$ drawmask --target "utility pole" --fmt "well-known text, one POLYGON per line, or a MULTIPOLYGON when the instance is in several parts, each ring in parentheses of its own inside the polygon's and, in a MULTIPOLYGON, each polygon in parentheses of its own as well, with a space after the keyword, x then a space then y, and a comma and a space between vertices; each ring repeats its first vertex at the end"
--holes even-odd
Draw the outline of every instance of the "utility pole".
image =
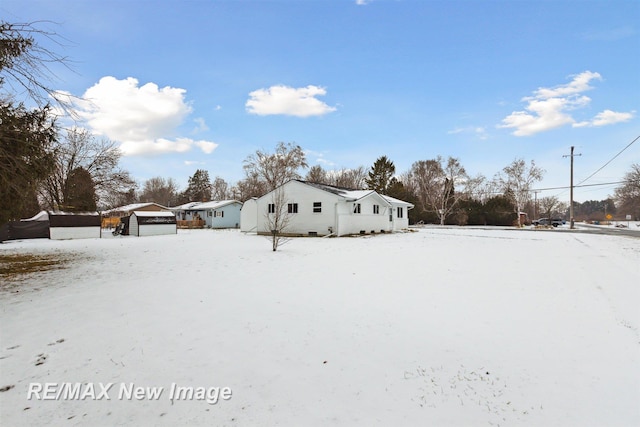
POLYGON ((574 154, 574 146, 571 146, 571 155, 564 155, 563 157, 571 157, 570 178, 570 229, 574 229, 574 209, 573 192, 574 186, 573 182, 574 156, 580 156, 581 154, 574 154))
POLYGON ((538 219, 537 208, 537 194, 541 191, 539 190, 533 190, 534 194, 534 218, 532 219, 536 220, 538 219))

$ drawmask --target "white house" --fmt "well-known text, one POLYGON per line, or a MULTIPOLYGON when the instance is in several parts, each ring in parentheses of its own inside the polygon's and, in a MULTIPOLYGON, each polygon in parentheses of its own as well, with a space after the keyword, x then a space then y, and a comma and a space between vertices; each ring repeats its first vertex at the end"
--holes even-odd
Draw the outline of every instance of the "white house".
POLYGON ((393 232, 408 228, 408 211, 414 207, 411 203, 381 195, 372 190, 352 190, 298 180, 292 180, 261 197, 248 200, 244 203, 241 213, 241 231, 269 234, 268 217, 274 213, 278 197, 281 193, 283 202, 287 206, 285 211, 289 221, 285 234, 304 236, 345 235, 393 232))
POLYGON ((200 219, 204 221, 207 228, 238 228, 240 225, 240 213, 243 204, 236 200, 223 200, 221 201, 199 202, 191 202, 186 204, 171 208, 170 209, 175 215, 178 220, 189 220, 200 219))

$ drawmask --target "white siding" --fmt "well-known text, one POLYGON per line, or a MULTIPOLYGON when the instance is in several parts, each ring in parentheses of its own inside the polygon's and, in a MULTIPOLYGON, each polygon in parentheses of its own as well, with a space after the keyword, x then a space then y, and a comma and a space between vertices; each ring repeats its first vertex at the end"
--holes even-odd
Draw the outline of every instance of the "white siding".
MULTIPOLYGON (((282 187, 285 194, 286 204, 293 203, 298 203, 298 213, 291 214, 289 226, 285 232, 296 234, 307 235, 310 233, 315 233, 320 236, 326 235, 330 233, 329 229, 334 229, 336 220, 335 211, 335 205, 341 198, 333 194, 296 181, 290 181, 282 187), (321 213, 313 213, 313 206, 314 202, 321 202, 321 213)), ((257 200, 257 210, 256 214, 258 226, 257 231, 264 233, 269 233, 266 217, 269 203, 273 203, 270 195, 266 195, 257 200)))
POLYGON ((177 224, 139 224, 138 219, 136 214, 132 214, 130 219, 129 230, 129 234, 133 236, 153 236, 158 235, 177 234, 177 224))
POLYGON ((57 240, 75 239, 94 238, 101 238, 101 230, 99 226, 95 226, 93 227, 54 227, 50 228, 50 239, 57 240))
POLYGON ((225 213, 221 216, 213 216, 214 214, 210 217, 207 216, 207 222, 211 221, 211 228, 235 228, 239 227, 241 220, 240 215, 242 204, 239 202, 231 204, 212 210, 220 215, 220 211, 225 213))
POLYGON ((139 227, 137 217, 134 213, 130 216, 129 227, 129 235, 134 236, 139 236, 139 227))
POLYGON ((256 232, 257 228, 257 199, 253 198, 244 202, 240 214, 240 228, 242 232, 256 232))
POLYGON ((177 228, 176 224, 143 224, 138 226, 139 230, 139 236, 151 236, 173 234, 177 234, 177 228))

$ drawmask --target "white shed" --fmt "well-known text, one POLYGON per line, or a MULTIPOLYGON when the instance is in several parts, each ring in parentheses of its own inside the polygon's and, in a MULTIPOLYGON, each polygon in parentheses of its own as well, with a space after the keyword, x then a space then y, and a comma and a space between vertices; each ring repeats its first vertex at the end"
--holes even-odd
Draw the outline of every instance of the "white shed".
POLYGON ((163 211, 135 211, 130 215, 129 226, 129 235, 136 236, 148 236, 172 234, 177 234, 177 224, 175 215, 171 212, 163 211))
POLYGON ((50 239, 57 240, 73 239, 96 238, 101 238, 101 217, 97 212, 83 213, 48 212, 50 239))

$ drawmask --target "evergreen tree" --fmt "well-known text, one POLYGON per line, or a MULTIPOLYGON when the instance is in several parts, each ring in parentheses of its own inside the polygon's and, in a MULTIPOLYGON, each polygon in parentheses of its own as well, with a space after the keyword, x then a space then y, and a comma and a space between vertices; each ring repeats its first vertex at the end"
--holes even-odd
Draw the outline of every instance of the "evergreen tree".
POLYGON ((188 179, 188 186, 185 192, 188 199, 192 201, 206 202, 211 200, 212 188, 208 172, 208 171, 199 169, 188 179))
POLYGON ((69 175, 67 182, 67 194, 65 210, 72 212, 89 212, 97 210, 95 185, 90 173, 82 167, 80 167, 73 170, 69 175))
POLYGON ((369 189, 373 190, 381 194, 385 194, 388 190, 392 178, 395 173, 395 166, 393 162, 389 160, 385 155, 376 160, 369 173, 367 178, 364 180, 369 189))
POLYGON ((23 215, 24 210, 33 200, 33 195, 40 182, 48 176, 53 167, 53 157, 50 149, 56 138, 57 131, 51 117, 49 108, 35 109, 28 109, 21 105, 15 106, 2 102, 0 108, 0 226, 9 220, 18 219, 23 215))

